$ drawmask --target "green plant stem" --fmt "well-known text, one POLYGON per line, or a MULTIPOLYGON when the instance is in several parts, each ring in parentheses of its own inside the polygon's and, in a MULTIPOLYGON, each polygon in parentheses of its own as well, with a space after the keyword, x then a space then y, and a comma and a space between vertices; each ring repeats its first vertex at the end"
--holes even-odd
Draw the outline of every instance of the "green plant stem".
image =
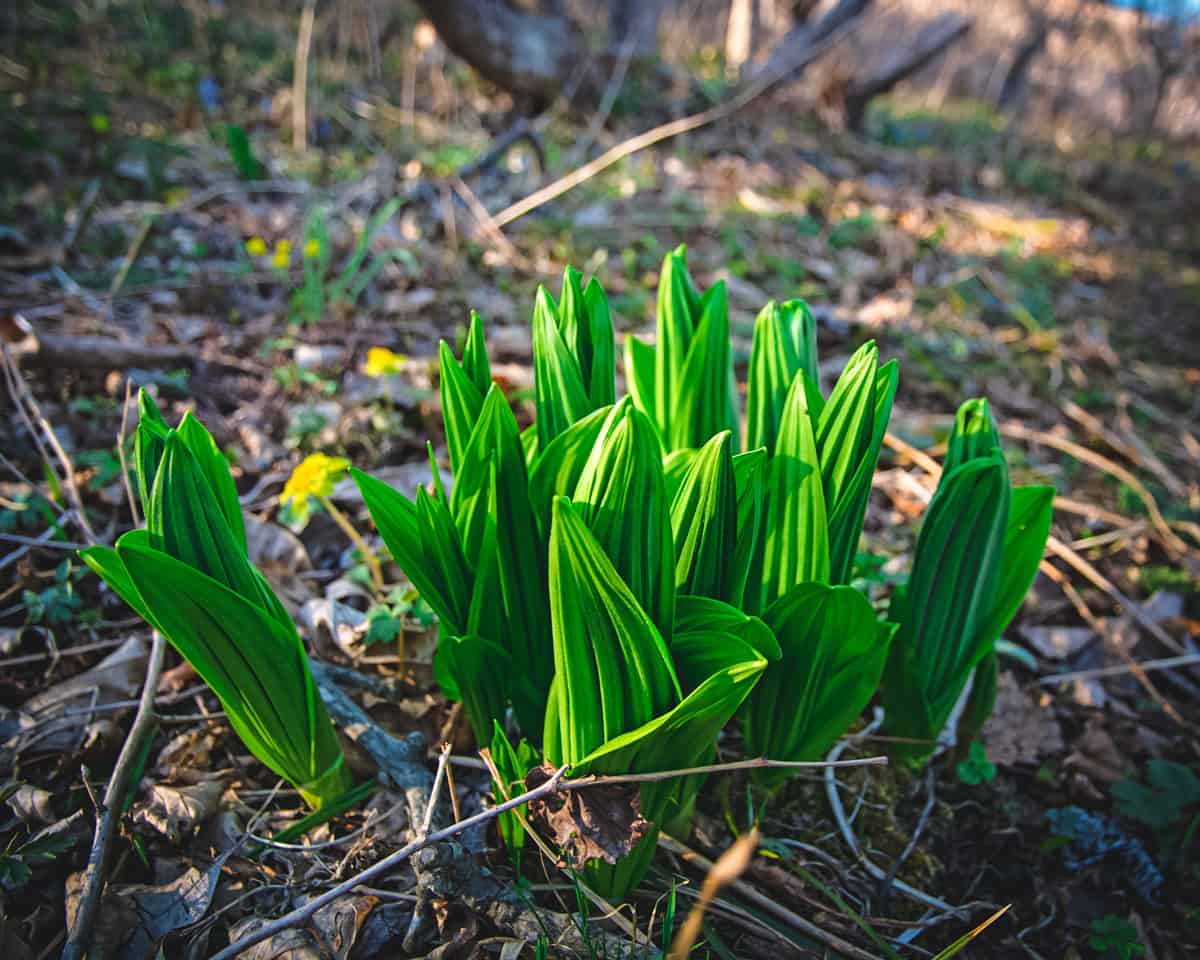
POLYGON ((362 555, 370 573, 374 585, 377 592, 382 593, 384 586, 381 568, 378 557, 356 530, 342 511, 335 506, 328 496, 317 496, 318 500, 341 530, 345 533, 362 555))

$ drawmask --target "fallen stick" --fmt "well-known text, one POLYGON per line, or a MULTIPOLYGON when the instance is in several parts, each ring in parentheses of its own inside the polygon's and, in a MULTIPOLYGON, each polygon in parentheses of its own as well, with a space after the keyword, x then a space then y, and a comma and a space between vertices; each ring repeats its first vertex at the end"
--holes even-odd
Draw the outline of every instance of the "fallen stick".
POLYGON ((92 931, 96 921, 102 898, 105 867, 115 830, 124 809, 130 782, 146 739, 152 735, 156 725, 154 703, 163 662, 165 644, 161 635, 155 630, 138 709, 107 786, 102 805, 97 811, 96 829, 84 876, 83 889, 68 940, 62 954, 62 960, 80 960, 89 949, 92 931))
POLYGON ((323 906, 350 892, 357 886, 386 873, 426 847, 451 838, 473 827, 486 822, 502 813, 528 802, 549 795, 557 790, 560 781, 568 769, 564 764, 544 784, 496 807, 490 808, 451 826, 429 834, 422 839, 413 841, 335 887, 282 917, 260 928, 215 954, 209 960, 230 960, 255 944, 304 921, 323 906))
POLYGON ((576 187, 626 157, 663 141, 711 124, 735 113, 774 88, 785 79, 808 65, 824 53, 848 31, 854 19, 868 5, 868 0, 843 0, 808 36, 808 44, 775 66, 770 66, 730 99, 703 111, 662 124, 619 143, 602 154, 494 215, 493 220, 498 227, 503 227, 576 187))
POLYGON ((1116 676, 1138 671, 1163 670, 1200 663, 1200 653, 1145 661, 1136 661, 1127 664, 1045 675, 1038 679, 1038 684, 1047 685, 1054 683, 1116 676))

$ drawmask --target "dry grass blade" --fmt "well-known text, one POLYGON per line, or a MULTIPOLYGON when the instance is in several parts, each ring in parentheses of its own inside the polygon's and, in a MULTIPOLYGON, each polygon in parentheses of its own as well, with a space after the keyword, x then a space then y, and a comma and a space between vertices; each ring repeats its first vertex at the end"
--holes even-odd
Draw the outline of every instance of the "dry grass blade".
POLYGON ((1001 434, 1011 438, 1048 446, 1108 473, 1130 488, 1143 502, 1153 525, 1168 552, 1180 556, 1190 552, 1189 546, 1173 532, 1162 514, 1154 497, 1141 481, 1130 471, 1116 462, 1081 445, 1048 432, 1032 430, 1019 423, 1007 422, 1000 427, 1001 434))
POLYGON ((964 948, 992 924, 1010 910, 1011 903, 1001 908, 988 918, 935 956, 932 960, 946 960, 957 955, 964 948))
POLYGON ((754 828, 737 839, 712 866, 703 882, 699 898, 691 910, 683 926, 671 946, 668 955, 668 960, 686 960, 700 933, 705 912, 720 890, 738 878, 748 867, 757 848, 759 837, 758 829, 754 828))

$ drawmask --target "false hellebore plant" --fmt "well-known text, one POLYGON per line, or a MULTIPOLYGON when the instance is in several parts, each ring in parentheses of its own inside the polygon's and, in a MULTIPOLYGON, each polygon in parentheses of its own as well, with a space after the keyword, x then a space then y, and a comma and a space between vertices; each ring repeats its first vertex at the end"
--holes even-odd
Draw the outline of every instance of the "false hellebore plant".
POLYGON ((1050 530, 1054 488, 1049 486, 1012 486, 996 426, 985 399, 966 401, 957 412, 940 481, 923 520, 908 586, 894 594, 888 614, 899 626, 886 669, 883 692, 887 730, 894 736, 915 742, 895 742, 893 755, 920 767, 932 753, 969 681, 973 684, 959 724, 959 742, 968 742, 980 729, 994 707, 997 680, 996 641, 1016 613, 1035 576, 1050 530))
POLYGON ((172 644, 216 694, 233 728, 254 756, 296 787, 310 806, 318 808, 341 796, 351 787, 339 741, 313 681, 304 647, 293 623, 262 575, 247 558, 245 529, 234 483, 225 459, 205 427, 189 413, 174 430, 169 428, 146 393, 139 395, 140 421, 135 438, 137 485, 146 520, 145 528, 127 532, 113 548, 93 547, 82 551, 83 560, 136 612, 172 644))

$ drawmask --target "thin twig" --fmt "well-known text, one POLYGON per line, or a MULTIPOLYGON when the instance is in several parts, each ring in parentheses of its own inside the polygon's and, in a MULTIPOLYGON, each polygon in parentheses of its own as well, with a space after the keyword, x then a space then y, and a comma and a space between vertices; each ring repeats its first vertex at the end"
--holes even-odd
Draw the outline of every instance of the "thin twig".
POLYGON ((37 439, 37 431, 28 420, 30 416, 36 419, 42 438, 52 451, 63 473, 63 484, 76 514, 75 518, 88 541, 92 543, 100 542, 87 519, 81 495, 76 482, 74 466, 49 422, 42 414, 39 406, 30 389, 23 379, 7 345, 0 343, 6 372, 15 403, 33 434, 40 451, 45 455, 44 449, 37 439), (29 413, 24 410, 27 404, 29 413))
POLYGON ((1038 679, 1038 684, 1047 685, 1060 682, 1091 679, 1128 674, 1139 670, 1143 671, 1166 670, 1200 663, 1200 654, 1189 654, 1175 657, 1129 663, 1099 668, 1045 675, 1038 679))
POLYGON ((299 154, 307 151, 307 110, 308 68, 315 15, 316 0, 305 0, 298 30, 293 80, 292 99, 293 147, 299 154))
POLYGON ((483 811, 469 818, 410 843, 326 892, 280 918, 252 932, 214 955, 210 960, 228 960, 239 955, 253 945, 304 921, 325 905, 352 891, 355 887, 388 872, 420 850, 486 822, 507 811, 555 792, 568 767, 564 764, 545 783, 509 801, 483 811))
POLYGON ((161 635, 154 631, 140 703, 128 736, 122 748, 106 789, 103 805, 97 812, 96 830, 83 881, 83 889, 71 931, 61 960, 80 960, 90 947, 91 936, 101 903, 106 863, 115 831, 123 813, 132 775, 146 740, 153 735, 156 724, 154 702, 163 663, 165 643, 161 635))
POLYGON ((1110 474, 1130 488, 1143 502, 1151 521, 1168 552, 1174 555, 1181 555, 1189 552, 1189 546, 1173 532, 1163 516, 1155 498, 1140 480, 1130 471, 1118 463, 1079 444, 1046 431, 1033 430, 1020 423, 1009 421, 1000 426, 1000 433, 1005 436, 1050 447, 1110 474))
POLYGON ((594 787, 625 783, 653 782, 685 776, 727 772, 737 770, 769 768, 800 769, 813 768, 875 766, 887 766, 888 760, 887 756, 875 756, 849 760, 829 761, 781 761, 763 757, 701 766, 646 773, 595 776, 565 781, 562 786, 562 791, 575 791, 594 787))
POLYGON ((444 743, 441 749, 434 780, 424 818, 418 836, 418 840, 426 837, 430 831, 435 810, 436 810, 442 786, 445 781, 448 761, 451 753, 451 747, 450 743, 444 743))
POLYGON ((796 60, 787 64, 785 70, 767 72, 729 100, 703 111, 662 124, 626 140, 498 213, 494 218, 497 225, 503 227, 578 186, 624 158, 663 141, 708 125, 735 113, 774 87, 783 76, 799 70, 822 54, 841 38, 851 25, 847 22, 804 51, 796 60))
MULTIPOLYGON (((868 858, 862 848, 845 814, 835 773, 835 767, 831 766, 824 773, 827 797, 844 841, 867 872, 879 882, 887 880, 887 873, 868 858)), ((955 907, 896 878, 892 885, 910 898, 941 911, 963 915, 962 907, 955 907)), ((872 735, 883 723, 883 714, 881 709, 864 730, 841 740, 833 747, 827 757, 827 763, 837 761, 843 751, 854 741, 872 735)))
MULTIPOLYGON (((577 875, 569 874, 573 887, 577 887, 586 898, 601 911, 601 915, 610 920, 636 945, 639 934, 636 926, 620 912, 619 908, 610 903, 596 892, 577 875)), ((560 865, 561 860, 529 822, 524 813, 519 808, 513 811, 521 826, 547 860, 565 872, 560 865)), ((498 784, 506 800, 511 799, 508 788, 495 765, 489 750, 485 748, 479 751, 481 757, 488 768, 494 783, 498 784)))

